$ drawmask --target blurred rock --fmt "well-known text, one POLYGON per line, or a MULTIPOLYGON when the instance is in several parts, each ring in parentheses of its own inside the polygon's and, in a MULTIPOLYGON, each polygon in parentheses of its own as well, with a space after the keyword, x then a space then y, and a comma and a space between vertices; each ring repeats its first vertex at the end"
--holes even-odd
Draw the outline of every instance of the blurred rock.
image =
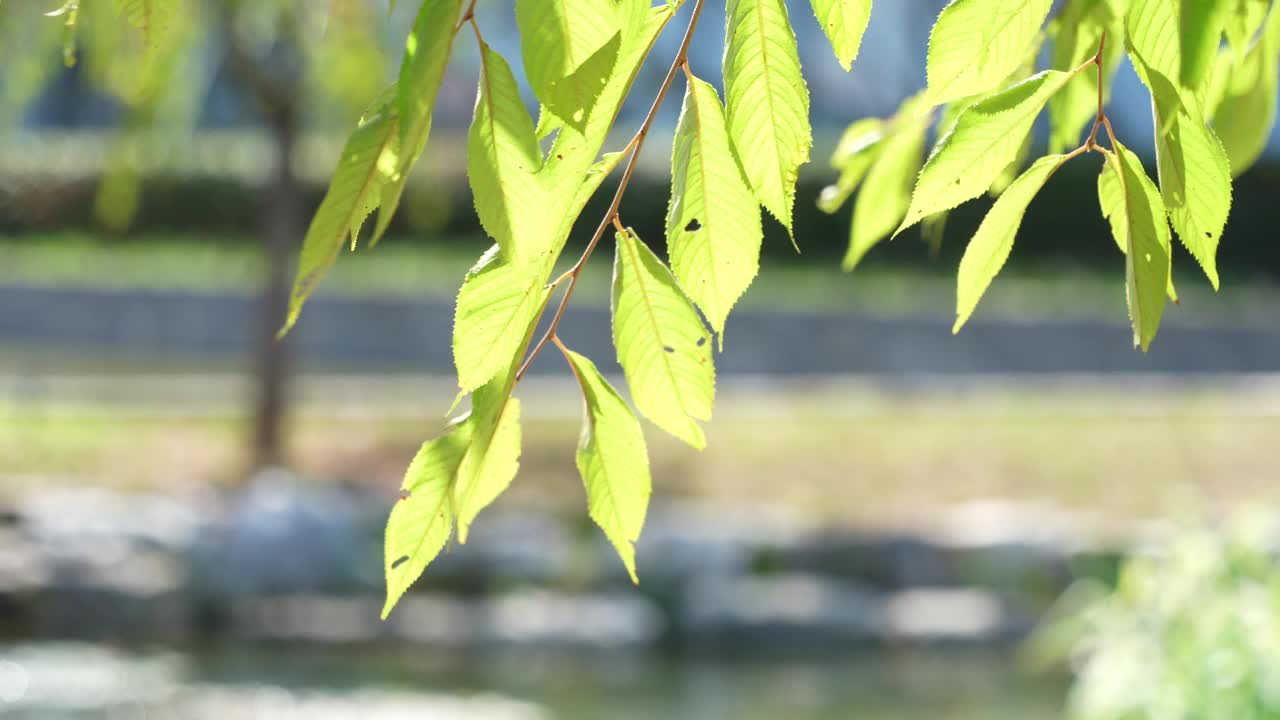
POLYGON ((641 647, 655 644, 667 627, 664 617, 656 606, 642 596, 628 593, 565 593, 536 590, 504 594, 486 599, 465 599, 448 596, 421 594, 404 598, 392 614, 389 620, 397 637, 412 641, 445 646, 492 645, 563 647, 606 650, 627 647, 641 647))
MULTIPOLYGON (((307 691, 295 692, 272 686, 246 688, 203 688, 187 692, 170 702, 163 717, 179 720, 224 720, 228 718, 268 718, 275 720, 400 720, 407 718, 421 718, 433 720, 541 720, 548 715, 536 705, 489 694, 468 697, 373 690, 361 690, 344 693, 307 691)), ((137 715, 141 719, 152 715, 137 715)))
POLYGON ((569 576, 572 562, 572 538, 562 522, 546 514, 492 510, 482 515, 472 528, 466 546, 453 542, 433 561, 428 572, 432 585, 450 589, 484 590, 495 582, 549 584, 569 576))
POLYGON ((891 641, 912 643, 960 641, 965 642, 990 642, 1006 640, 1016 637, 1028 629, 1027 623, 1016 618, 1007 605, 993 593, 970 589, 939 588, 910 590, 892 594, 885 599, 883 615, 885 637, 891 641))
MULTIPOLYGON (((651 591, 657 586, 682 583, 709 576, 731 576, 750 572, 753 559, 763 553, 774 554, 792 547, 801 541, 805 527, 788 513, 768 508, 745 506, 732 507, 690 502, 654 503, 647 517, 645 527, 637 546, 637 565, 645 589, 651 591)), ((615 557, 612 549, 601 537, 598 551, 608 555, 608 572, 614 580, 627 581, 625 570, 615 557)))
POLYGON ((899 533, 869 533, 840 530, 813 533, 805 537, 804 542, 782 553, 778 561, 782 566, 799 571, 828 575, 870 585, 883 590, 894 590, 918 586, 951 584, 956 581, 948 557, 937 545, 917 537, 899 533))
POLYGON ((369 591, 382 586, 380 528, 375 532, 369 525, 361 504, 369 503, 329 485, 301 480, 282 468, 262 469, 231 504, 224 524, 203 535, 195 551, 193 586, 201 596, 290 594, 301 593, 369 591))
POLYGON ((807 574, 788 574, 764 578, 709 578, 693 582, 686 592, 678 614, 682 629, 694 637, 695 642, 771 646, 805 645, 828 646, 871 641, 878 638, 882 621, 880 595, 858 585, 807 574))

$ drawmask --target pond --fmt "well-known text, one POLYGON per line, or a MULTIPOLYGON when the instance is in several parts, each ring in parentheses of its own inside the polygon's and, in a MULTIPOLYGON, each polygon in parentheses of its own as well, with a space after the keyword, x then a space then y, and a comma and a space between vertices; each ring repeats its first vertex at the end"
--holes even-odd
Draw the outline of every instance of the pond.
POLYGON ((231 644, 177 649, 125 649, 91 644, 33 643, 0 646, 0 716, 25 720, 262 718, 391 720, 397 718, 431 718, 435 720, 636 720, 658 718, 677 720, 829 720, 834 717, 867 720, 1033 720, 1059 717, 1066 689, 1064 676, 1028 674, 1006 650, 982 649, 879 650, 844 654, 797 654, 770 658, 761 653, 713 656, 687 652, 595 652, 519 649, 453 651, 410 646, 351 647, 231 644))

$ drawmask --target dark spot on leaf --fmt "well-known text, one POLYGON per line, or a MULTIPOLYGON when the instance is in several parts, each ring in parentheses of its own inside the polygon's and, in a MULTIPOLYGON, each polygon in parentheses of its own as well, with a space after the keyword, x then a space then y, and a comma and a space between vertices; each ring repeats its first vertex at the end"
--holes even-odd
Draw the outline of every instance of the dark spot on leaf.
POLYGON ((562 160, 563 160, 564 157, 563 154, 557 154, 556 157, 557 159, 562 160))
POLYGON ((409 556, 406 555, 401 557, 396 560, 390 565, 390 569, 394 570, 409 560, 409 556))
POLYGON ((411 496, 411 492, 407 489, 401 489, 399 492, 399 498, 401 501, 409 499, 411 496))
POLYGON ((961 180, 958 178, 957 178, 954 183, 955 185, 959 185, 961 184, 961 180))
POLYGON ((1208 238, 1212 239, 1212 232, 1208 231, 1205 232, 1205 237, 1208 238))
POLYGON ((701 347, 705 345, 707 341, 707 337, 701 337, 697 342, 697 346, 701 347))
POLYGON ((673 348, 669 346, 664 346, 664 351, 668 353, 673 353, 675 352, 674 348, 673 348))
POLYGON ((692 218, 689 222, 684 229, 687 232, 695 232, 702 228, 697 218, 692 218))

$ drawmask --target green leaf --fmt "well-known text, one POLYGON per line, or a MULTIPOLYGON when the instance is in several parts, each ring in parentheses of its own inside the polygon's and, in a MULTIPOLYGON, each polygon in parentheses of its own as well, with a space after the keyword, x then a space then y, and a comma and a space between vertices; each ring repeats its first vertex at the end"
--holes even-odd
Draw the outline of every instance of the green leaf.
POLYGON ((467 170, 478 216, 483 227, 497 242, 505 259, 513 265, 524 265, 547 250, 543 246, 548 222, 544 215, 547 205, 543 188, 536 174, 542 165, 542 156, 534 131, 533 122, 520 96, 518 86, 507 62, 486 44, 482 44, 480 84, 474 116, 468 140, 467 170))
POLYGON ((494 382, 477 389, 472 398, 472 411, 469 420, 473 426, 471 446, 459 464, 453 500, 456 508, 459 543, 466 543, 470 526, 479 512, 495 500, 511 483, 518 471, 521 448, 520 399, 511 396, 511 384, 506 382, 494 382))
POLYGON ((872 0, 810 0, 814 13, 831 43, 841 66, 848 72, 858 54, 862 38, 869 22, 872 9, 872 0))
POLYGON ((1181 89, 1178 83, 1183 65, 1179 35, 1180 11, 1178 2, 1169 0, 1131 0, 1127 24, 1130 51, 1145 67, 1169 79, 1175 93, 1180 95, 1181 89))
POLYGON ((1271 6, 1271 0, 1230 0, 1224 23, 1224 31, 1233 54, 1237 62, 1244 58, 1258 33, 1262 28, 1271 6))
POLYGON ((1012 249, 1016 234, 1029 205, 1047 181, 1066 161, 1066 155, 1052 155, 1038 159, 1030 168, 1011 183, 995 202, 969 243, 959 266, 957 292, 957 318, 952 333, 958 332, 972 314, 981 298, 1005 263, 1012 249))
POLYGON ((674 276, 647 246, 631 230, 618 234, 611 303, 613 339, 634 400, 640 412, 664 430, 699 449, 705 446, 704 434, 696 420, 710 420, 714 396, 715 374, 709 335, 692 304, 677 284, 674 276))
MULTIPOLYGON (((1123 24, 1113 11, 1110 0, 1073 0, 1063 6, 1061 13, 1051 22, 1049 31, 1052 41, 1052 68, 1064 71, 1074 70, 1095 55, 1105 32, 1108 36, 1103 58, 1104 80, 1104 104, 1110 93, 1110 82, 1120 64, 1123 54, 1123 24)), ((1050 99, 1048 104, 1050 119, 1049 151, 1057 154, 1073 148, 1080 142, 1083 130, 1093 121, 1097 113, 1098 91, 1098 74, 1092 69, 1080 73, 1050 99)))
POLYGON ((1176 38, 1154 31, 1153 26, 1177 28, 1177 7, 1152 0, 1135 0, 1130 21, 1130 33, 1134 51, 1133 64, 1138 75, 1151 92, 1154 116, 1156 157, 1162 199, 1180 239, 1200 264, 1215 289, 1220 285, 1216 265, 1216 251, 1230 211, 1232 193, 1230 167, 1226 153, 1216 135, 1205 123, 1196 93, 1179 87, 1176 75, 1167 74, 1186 67, 1179 59, 1180 51, 1176 38), (1156 58, 1164 70, 1148 63, 1146 58, 1156 58))
POLYGON ((566 355, 580 384, 585 399, 584 424, 576 456, 576 462, 587 492, 589 513, 615 547, 633 582, 637 583, 634 545, 641 533, 651 492, 651 481, 647 451, 642 428, 630 408, 618 393, 605 379, 591 360, 575 352, 566 351, 566 355))
POLYGON ((880 142, 881 146, 855 200, 850 233, 850 244, 842 263, 844 271, 852 271, 869 250, 892 233, 903 219, 910 203, 912 185, 920 169, 926 141, 927 117, 916 117, 914 110, 919 105, 913 100, 908 100, 899 111, 892 134, 880 142))
POLYGON ((647 0, 623 0, 621 12, 624 30, 618 60, 592 112, 582 127, 563 126, 557 135, 539 173, 540 180, 547 189, 547 216, 558 220, 551 251, 558 253, 589 194, 605 176, 591 172, 616 116, 641 64, 673 13, 673 7, 665 5, 649 9, 647 0))
POLYGON ((1227 152, 1233 176, 1239 176, 1255 163, 1265 148, 1276 118, 1278 74, 1280 65, 1280 13, 1273 9, 1268 15, 1261 34, 1251 48, 1229 73, 1225 90, 1214 117, 1213 125, 1227 152))
POLYGON ((878 155, 879 142, 883 139, 885 121, 875 118, 857 120, 846 129, 832 157, 832 167, 840 171, 837 182, 822 189, 817 202, 819 209, 828 214, 833 214, 839 209, 864 179, 878 155))
POLYGON ((1052 0, 953 0, 941 13, 931 33, 927 61, 928 89, 927 93, 929 105, 937 105, 997 88, 1024 60, 1028 50, 1034 43, 1052 5, 1052 0))
POLYGON ((426 148, 432 125, 432 114, 456 35, 456 28, 463 0, 423 0, 406 43, 398 78, 396 101, 400 118, 400 150, 397 160, 397 173, 384 190, 383 199, 371 244, 376 244, 388 226, 398 206, 405 184, 414 165, 426 148))
POLYGON ((407 590, 422 574, 427 566, 439 553, 447 541, 452 527, 452 494, 459 467, 471 441, 471 425, 467 419, 454 424, 447 433, 423 445, 406 471, 399 500, 391 512, 385 531, 385 570, 387 586, 387 597, 382 613, 383 620, 407 590))
POLYGON ((727 7, 726 47, 723 64, 729 134, 740 156, 748 183, 760 203, 792 234, 792 216, 798 168, 808 161, 812 140, 809 119, 809 95, 802 76, 795 36, 790 25, 784 0, 729 0, 727 7))
POLYGON ((621 17, 616 3, 602 0, 517 0, 516 18, 520 33, 524 67, 535 93, 549 111, 565 122, 581 127, 597 101, 617 60, 621 43, 621 17))
POLYGON ((1200 84, 1211 68, 1219 49, 1227 18, 1237 0, 1181 0, 1180 14, 1181 60, 1181 84, 1188 87, 1194 87, 1200 84))
POLYGON ((1154 70, 1146 67, 1140 59, 1135 58, 1134 63, 1140 77, 1151 88, 1156 129, 1155 146, 1160 189, 1170 219, 1181 241, 1198 261, 1215 289, 1219 287, 1216 259, 1217 248, 1228 218, 1232 197, 1231 172, 1226 152, 1216 135, 1206 124, 1193 96, 1178 93, 1171 80, 1154 70))
POLYGON ((762 234, 759 206, 745 182, 727 133, 724 111, 714 87, 694 77, 688 86, 674 138, 671 195, 666 222, 666 233, 671 263, 677 280, 707 317, 713 329, 723 337, 726 317, 758 273, 762 234))
POLYGON ((153 48, 160 43, 157 33, 164 32, 171 21, 172 15, 177 9, 176 5, 174 0, 115 0, 114 4, 117 13, 125 18, 133 25, 142 31, 147 46, 153 48))
POLYGON ((1036 118, 1052 95, 1064 86, 1071 77, 1069 72, 1045 71, 971 106, 961 114, 955 125, 925 164, 917 181, 909 209, 898 233, 934 213, 953 208, 986 192, 1004 169, 1015 159, 1036 118))
POLYGON ((547 295, 546 289, 542 287, 541 276, 498 259, 497 246, 493 246, 469 273, 458 295, 453 338, 453 352, 461 392, 470 392, 490 381, 500 370, 513 362, 522 345, 525 330, 541 308, 547 295))
POLYGON ((383 187, 395 173, 399 123, 394 107, 387 102, 381 102, 368 111, 345 145, 325 196, 312 220, 304 240, 286 322, 280 334, 286 333, 296 322, 302 307, 333 263, 349 235, 353 246, 363 221, 381 201, 383 187))
POLYGON ((1167 293, 1170 287, 1170 234, 1164 206, 1157 188, 1144 171, 1138 158, 1121 144, 1108 154, 1099 183, 1099 198, 1103 214, 1110 222, 1115 239, 1126 253, 1126 295, 1136 345, 1146 351, 1156 335, 1163 313, 1167 293))

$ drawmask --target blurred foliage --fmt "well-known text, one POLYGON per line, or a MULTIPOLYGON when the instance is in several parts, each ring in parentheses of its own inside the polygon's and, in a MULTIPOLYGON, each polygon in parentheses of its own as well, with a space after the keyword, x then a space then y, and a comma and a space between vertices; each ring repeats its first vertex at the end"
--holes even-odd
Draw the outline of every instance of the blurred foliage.
POLYGON ((1280 717, 1280 564, 1275 556, 1275 516, 1257 510, 1241 513, 1221 532, 1202 527, 1181 530, 1168 544, 1135 556, 1122 567, 1116 587, 1110 591, 1090 582, 1075 586, 1062 600, 1062 614, 1039 635, 1035 646, 1042 656, 1072 659, 1077 678, 1070 697, 1070 716, 1082 720, 1257 720, 1280 717))
MULTIPOLYGON (((392 55, 386 51, 387 12, 384 5, 363 0, 253 0, 176 0, 156 5, 167 10, 143 21, 129 14, 126 3, 108 2, 73 3, 60 7, 35 1, 0 3, 0 43, 5 49, 5 62, 0 65, 0 127, 20 126, 28 110, 59 82, 72 82, 82 94, 82 107, 104 100, 115 128, 93 204, 96 221, 117 232, 129 227, 140 207, 143 158, 139 157, 139 138, 181 145, 193 136, 209 106, 221 74, 232 69, 237 57, 247 58, 264 80, 288 90, 308 126, 346 129, 391 75, 392 55), (70 70, 55 58, 62 53, 70 70)), ((251 104, 242 87, 236 88, 241 105, 251 104)))

